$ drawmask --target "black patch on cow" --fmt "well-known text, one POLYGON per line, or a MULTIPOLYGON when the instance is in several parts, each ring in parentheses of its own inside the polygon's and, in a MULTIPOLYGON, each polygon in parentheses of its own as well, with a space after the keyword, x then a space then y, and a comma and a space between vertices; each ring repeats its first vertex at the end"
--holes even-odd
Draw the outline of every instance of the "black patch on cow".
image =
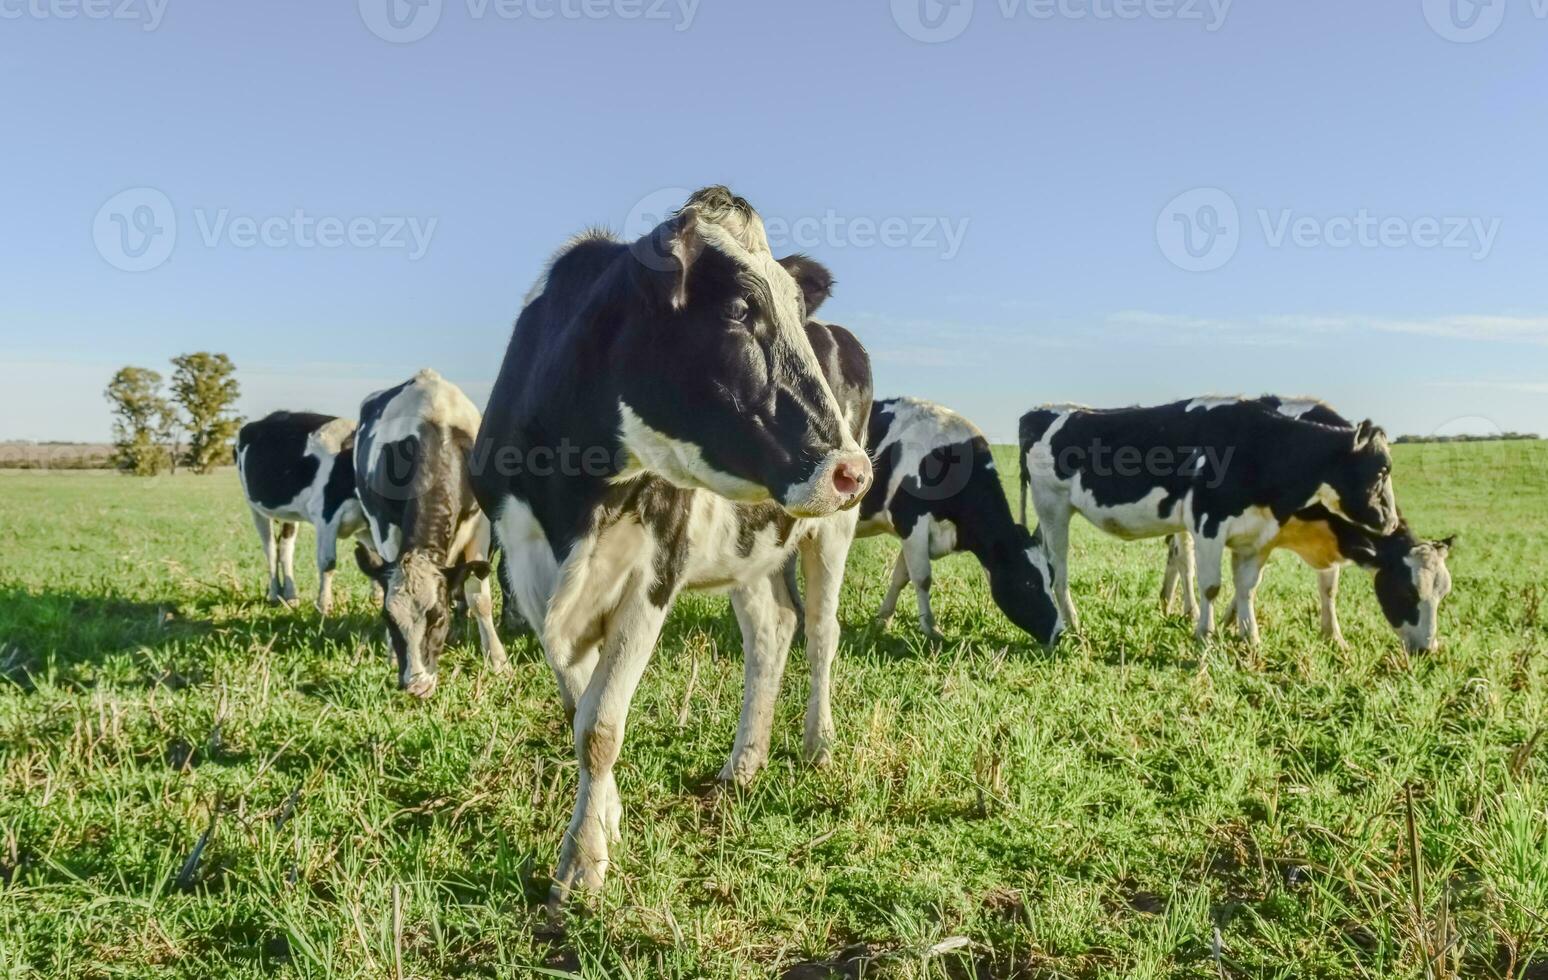
POLYGON ((278 509, 290 503, 315 480, 320 463, 306 451, 308 437, 337 418, 316 413, 277 411, 261 419, 245 424, 239 431, 236 447, 238 458, 243 460, 243 475, 247 493, 254 502, 267 509, 278 509))
POLYGON ((772 525, 777 529, 776 540, 778 547, 783 548, 788 544, 795 520, 775 503, 756 505, 742 505, 735 508, 737 527, 737 554, 743 558, 750 557, 756 546, 759 534, 772 525))
POLYGON ((344 504, 356 496, 356 488, 353 455, 355 436, 352 432, 344 442, 339 453, 334 458, 333 465, 324 488, 323 516, 325 521, 331 522, 338 511, 344 504))

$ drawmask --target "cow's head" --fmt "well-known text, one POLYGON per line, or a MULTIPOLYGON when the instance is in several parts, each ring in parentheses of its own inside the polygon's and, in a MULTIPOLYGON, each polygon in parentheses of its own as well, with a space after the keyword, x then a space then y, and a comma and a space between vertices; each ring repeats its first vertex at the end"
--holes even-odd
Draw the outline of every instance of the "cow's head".
POLYGON ((1398 535, 1377 544, 1376 552, 1375 590, 1384 615, 1398 634, 1407 650, 1412 653, 1433 651, 1438 645, 1438 607, 1451 590, 1451 578, 1446 562, 1455 539, 1424 541, 1404 535, 1398 535))
POLYGON ((1022 525, 1015 525, 1015 532, 1009 539, 996 542, 988 569, 992 599, 1010 621, 1046 647, 1056 643, 1065 626, 1055 598, 1053 574, 1040 534, 1031 534, 1022 525))
POLYGON ((845 424, 805 332, 806 317, 827 297, 833 279, 824 267, 800 255, 776 261, 770 251, 761 219, 744 200, 719 187, 696 192, 682 210, 633 245, 638 292, 643 293, 648 315, 627 333, 615 355, 624 366, 619 409, 622 441, 634 467, 650 471, 679 486, 706 489, 742 503, 773 499, 795 517, 823 516, 859 503, 872 478, 870 461, 845 424))
POLYGON ((1397 529, 1400 521, 1391 480, 1392 459, 1385 432, 1368 420, 1361 423, 1354 431, 1350 442, 1328 474, 1327 486, 1333 499, 1326 501, 1330 508, 1348 520, 1378 534, 1389 535, 1397 529))
POLYGON ((399 688, 418 698, 426 698, 433 694, 437 683, 439 655, 445 645, 452 613, 451 597, 460 589, 470 575, 486 579, 491 568, 485 561, 462 561, 449 567, 439 565, 422 551, 414 550, 389 563, 357 542, 355 557, 361 571, 382 586, 384 592, 383 617, 391 650, 397 666, 399 688))

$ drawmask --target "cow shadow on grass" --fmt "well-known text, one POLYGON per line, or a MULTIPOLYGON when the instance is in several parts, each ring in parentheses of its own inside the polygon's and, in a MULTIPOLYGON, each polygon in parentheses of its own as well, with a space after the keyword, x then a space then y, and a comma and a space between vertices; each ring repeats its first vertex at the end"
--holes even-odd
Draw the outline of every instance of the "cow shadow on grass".
POLYGON ((186 617, 175 603, 159 603, 73 591, 49 590, 35 591, 12 585, 0 586, 0 678, 30 693, 41 677, 66 688, 87 688, 103 681, 138 680, 146 684, 182 687, 195 681, 167 666, 165 653, 208 634, 214 626, 209 621, 186 617), (124 662, 125 653, 134 655, 124 662))

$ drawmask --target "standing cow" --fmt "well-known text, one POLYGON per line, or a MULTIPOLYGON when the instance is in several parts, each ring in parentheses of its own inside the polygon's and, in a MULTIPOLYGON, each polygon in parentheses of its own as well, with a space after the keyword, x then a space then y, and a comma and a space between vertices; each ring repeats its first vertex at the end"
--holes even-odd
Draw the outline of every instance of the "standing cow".
POLYGON ((1042 543, 1014 520, 986 438, 971 422, 943 406, 916 398, 879 399, 871 406, 867 444, 876 466, 876 477, 861 506, 857 537, 886 533, 899 537, 903 544, 877 618, 884 623, 891 619, 904 584, 912 582, 916 591, 920 629, 929 636, 938 637, 930 605, 931 561, 951 553, 967 552, 975 556, 988 574, 992 597, 1006 617, 1045 646, 1053 644, 1064 627, 1055 600, 1050 570, 1042 543))
POLYGON ((316 529, 316 559, 319 576, 317 609, 326 617, 332 604, 332 579, 336 564, 338 539, 364 533, 367 523, 356 495, 352 457, 356 425, 351 420, 320 414, 279 411, 244 425, 239 432, 235 452, 238 475, 264 550, 268 572, 268 600, 293 604, 297 598, 294 570, 294 552, 299 523, 309 523, 316 529))
MULTIPOLYGON (((1454 539, 1432 541, 1418 538, 1404 521, 1391 534, 1381 535, 1352 523, 1318 504, 1296 513, 1266 550, 1289 549, 1318 572, 1322 632, 1339 647, 1345 645, 1337 615, 1337 594, 1341 569, 1350 563, 1371 571, 1382 612, 1409 652, 1433 651, 1438 643, 1438 607, 1451 590, 1451 576, 1445 564, 1454 539)), ((1162 592, 1162 609, 1169 609, 1175 593, 1181 585, 1184 613, 1192 616, 1195 606, 1192 582, 1193 553, 1187 535, 1168 536, 1168 560, 1162 592)), ((1320 400, 1263 396, 1253 403, 1295 419, 1352 430, 1352 424, 1320 400)))
POLYGON ((797 616, 782 570, 793 551, 799 553, 807 583, 806 637, 812 680, 804 736, 805 755, 819 764, 831 754, 830 674, 838 639, 837 601, 858 504, 872 476, 862 442, 871 395, 869 359, 848 331, 808 321, 832 286, 826 270, 804 257, 773 258, 760 216, 741 198, 716 187, 696 192, 679 212, 634 244, 593 232, 570 243, 554 260, 518 318, 480 433, 478 491, 510 568, 510 585, 522 615, 538 630, 573 726, 579 770, 579 795, 562 847, 551 898, 557 908, 574 887, 599 888, 608 867, 609 842, 618 840, 622 808, 614 775, 631 701, 674 599, 684 589, 728 589, 744 640, 745 686, 741 723, 721 779, 746 783, 767 759, 774 705, 797 616))
POLYGON ((428 368, 401 385, 370 395, 363 404, 353 459, 358 491, 377 554, 359 545, 355 554, 362 571, 384 589, 383 617, 398 672, 398 686, 415 697, 428 698, 436 689, 439 656, 450 628, 453 594, 461 588, 477 625, 484 654, 492 670, 503 671, 508 661, 493 621, 489 585, 490 527, 471 490, 470 452, 480 423, 479 413, 461 390, 428 368))
POLYGON ((1050 554, 1061 610, 1068 624, 1077 622, 1068 587, 1069 521, 1077 511, 1105 532, 1129 540, 1188 532, 1198 551, 1197 581, 1204 599, 1197 622, 1198 636, 1209 636, 1213 627, 1213 602, 1220 592, 1222 559, 1228 549, 1232 556, 1237 622, 1250 643, 1259 639, 1253 604, 1267 549, 1295 514, 1318 502, 1355 525, 1388 535, 1400 524, 1390 478, 1391 458, 1384 432, 1368 421, 1351 430, 1304 421, 1240 399, 1208 398, 1155 407, 1100 411, 1068 406, 1033 409, 1019 421, 1023 507, 1029 489, 1050 554))

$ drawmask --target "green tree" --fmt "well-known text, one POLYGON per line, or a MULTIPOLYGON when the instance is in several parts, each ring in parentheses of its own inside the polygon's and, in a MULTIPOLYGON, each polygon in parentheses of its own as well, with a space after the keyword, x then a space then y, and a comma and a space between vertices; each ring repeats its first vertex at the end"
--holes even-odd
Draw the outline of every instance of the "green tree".
POLYGON ((137 475, 154 475, 170 462, 165 440, 170 419, 175 420, 173 408, 161 392, 162 377, 158 372, 145 368, 126 366, 118 371, 110 381, 104 393, 113 410, 114 462, 119 469, 137 475))
POLYGON ((230 460, 231 444, 243 421, 232 410, 240 392, 233 363, 226 354, 198 352, 172 358, 174 369, 171 384, 173 397, 184 413, 183 425, 187 433, 187 444, 182 456, 184 463, 200 473, 206 473, 216 466, 230 460))

